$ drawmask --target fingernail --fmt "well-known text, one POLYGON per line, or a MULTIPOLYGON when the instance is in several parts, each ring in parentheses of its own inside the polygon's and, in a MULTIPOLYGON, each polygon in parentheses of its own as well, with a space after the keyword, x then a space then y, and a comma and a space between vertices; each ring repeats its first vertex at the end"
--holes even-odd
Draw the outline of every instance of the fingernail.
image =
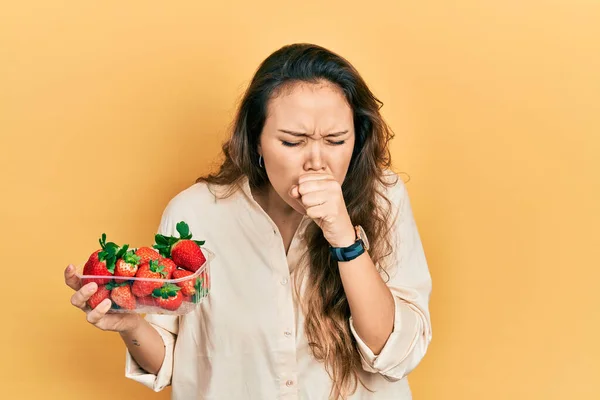
POLYGON ((73 266, 71 265, 70 264, 67 268, 67 272, 71 272, 73 270, 73 266))

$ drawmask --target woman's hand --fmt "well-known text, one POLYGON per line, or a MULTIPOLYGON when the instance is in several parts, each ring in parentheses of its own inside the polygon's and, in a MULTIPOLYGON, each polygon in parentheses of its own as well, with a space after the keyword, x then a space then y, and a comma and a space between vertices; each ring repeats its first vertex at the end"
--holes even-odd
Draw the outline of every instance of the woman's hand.
POLYGON ((294 185, 290 190, 291 197, 297 200, 300 205, 305 209, 307 215, 322 229, 324 236, 331 246, 336 247, 346 247, 352 245, 355 241, 356 236, 354 228, 347 211, 343 195, 341 186, 331 174, 325 173, 307 173, 299 177, 298 185, 294 185))
POLYGON ((106 299, 99 304, 96 308, 92 309, 86 304, 91 295, 97 291, 98 287, 95 282, 91 282, 82 287, 80 279, 76 276, 74 267, 69 265, 64 272, 65 283, 75 291, 71 298, 71 304, 85 312, 87 316, 87 321, 101 330, 120 332, 132 331, 139 326, 141 319, 140 314, 116 313, 106 314, 111 306, 111 299, 106 299))

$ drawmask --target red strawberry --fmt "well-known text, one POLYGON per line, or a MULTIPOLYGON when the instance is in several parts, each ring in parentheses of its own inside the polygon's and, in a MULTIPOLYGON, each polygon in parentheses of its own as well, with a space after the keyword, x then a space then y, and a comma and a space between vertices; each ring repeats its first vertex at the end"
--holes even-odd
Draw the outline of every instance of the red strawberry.
POLYGON ((156 244, 152 247, 158 250, 163 257, 171 258, 177 266, 193 272, 197 271, 205 262, 205 258, 200 247, 206 242, 200 241, 192 240, 192 235, 189 230, 189 226, 183 221, 177 223, 176 228, 179 234, 179 238, 158 234, 154 235, 156 244))
POLYGON ((140 259, 139 264, 143 264, 148 263, 152 260, 156 260, 157 261, 161 259, 161 255, 157 251, 152 248, 148 247, 139 247, 135 253, 140 259))
POLYGON ((104 300, 110 297, 110 290, 104 285, 100 285, 95 293, 91 295, 87 302, 88 306, 94 309, 104 300))
POLYGON ((135 277, 140 261, 140 257, 134 254, 134 252, 130 250, 123 255, 123 257, 118 259, 116 263, 115 272, 115 276, 135 277))
POLYGON ((167 272, 166 279, 171 279, 173 273, 177 268, 177 266, 174 261, 168 258, 162 258, 159 262, 159 264, 164 266, 164 270, 167 272))
MULTIPOLYGON (((165 279, 167 272, 164 270, 164 266, 160 265, 156 260, 149 261, 151 262, 140 265, 136 274, 136 277, 141 278, 165 279)), ((163 282, 146 281, 136 279, 132 286, 132 292, 137 297, 143 297, 151 294, 155 288, 160 288, 163 284, 163 282)))
MULTIPOLYGON (((201 289, 200 284, 201 286, 200 278, 196 277, 197 278, 191 278, 174 283, 181 288, 181 291, 184 296, 191 296, 201 289)), ((193 275, 193 273, 189 271, 181 269, 178 269, 173 272, 173 279, 178 279, 184 277, 193 275)))
POLYGON ((127 309, 132 310, 136 308, 136 302, 135 298, 132 293, 130 287, 127 283, 119 284, 112 289, 110 294, 111 298, 119 307, 127 309))
POLYGON ((83 269, 83 275, 103 276, 107 276, 111 277, 106 279, 102 278, 86 278, 82 279, 82 284, 84 285, 90 282, 96 282, 99 287, 106 284, 112 280, 112 274, 108 269, 105 260, 101 261, 98 254, 104 250, 100 249, 91 254, 83 269))
MULTIPOLYGON (((106 242, 106 235, 104 232, 99 242, 102 248, 92 254, 84 266, 83 275, 110 276, 114 274, 117 259, 123 257, 126 253, 128 248, 127 244, 121 247, 112 242, 106 242)), ((112 279, 96 279, 86 278, 82 280, 84 285, 85 284, 93 281, 100 285, 108 283, 112 279)))
POLYGON ((181 288, 176 285, 170 283, 166 283, 165 285, 161 287, 154 290, 152 294, 156 299, 157 305, 162 308, 173 311, 178 309, 182 305, 183 297, 181 292, 181 288))
POLYGON ((173 245, 171 249, 171 259, 180 267, 193 272, 197 271, 202 266, 206 260, 199 245, 195 241, 187 239, 180 240, 173 245))

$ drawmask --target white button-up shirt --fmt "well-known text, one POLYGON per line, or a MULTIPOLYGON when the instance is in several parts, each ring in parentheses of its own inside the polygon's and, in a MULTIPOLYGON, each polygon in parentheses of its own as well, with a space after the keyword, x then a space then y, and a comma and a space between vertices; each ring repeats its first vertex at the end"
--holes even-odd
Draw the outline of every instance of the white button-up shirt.
MULTIPOLYGON (((323 364, 312 358, 304 331, 304 318, 300 307, 294 300, 292 271, 296 268, 300 257, 307 248, 300 236, 311 220, 305 215, 293 238, 287 255, 277 226, 253 198, 246 176, 239 190, 229 198, 217 201, 205 183, 196 183, 176 195, 168 204, 162 216, 158 232, 165 235, 177 235, 175 224, 183 220, 187 222, 195 240, 206 240, 204 246, 215 254, 211 267, 211 293, 194 312, 181 316, 161 315, 146 315, 145 319, 160 333, 166 348, 165 361, 156 375, 144 372, 126 350, 126 377, 135 380, 157 392, 172 385, 172 399, 267 400, 276 399, 327 400, 332 384, 323 364)), ((390 277, 387 284, 395 298, 395 319, 392 333, 381 352, 376 356, 357 335, 350 317, 349 321, 362 361, 361 378, 373 394, 359 384, 352 400, 383 399, 403 400, 412 398, 406 376, 415 368, 424 356, 431 338, 431 329, 428 305, 431 288, 430 274, 404 182, 388 170, 399 182, 386 192, 394 207, 392 214, 395 250, 386 268, 390 277)))

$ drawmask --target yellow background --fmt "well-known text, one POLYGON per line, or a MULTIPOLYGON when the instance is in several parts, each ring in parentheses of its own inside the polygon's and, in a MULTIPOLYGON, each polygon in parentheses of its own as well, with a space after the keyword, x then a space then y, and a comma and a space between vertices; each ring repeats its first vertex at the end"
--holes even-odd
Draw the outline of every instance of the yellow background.
POLYGON ((595 0, 308 2, 273 1, 224 3, 199 1, 7 2, 0 12, 0 111, 2 194, 0 200, 2 264, 2 351, 0 375, 2 398, 103 399, 169 398, 170 388, 159 395, 124 377, 124 347, 116 334, 98 331, 68 302, 72 291, 63 284, 62 271, 67 264, 83 262, 96 247, 102 231, 112 240, 137 245, 150 244, 166 201, 216 165, 236 104, 259 62, 279 46, 296 41, 317 42, 349 58, 384 103, 383 113, 397 135, 392 145, 395 168, 410 175, 408 187, 434 280, 432 301, 433 341, 427 356, 410 377, 415 399, 600 399, 599 251, 600 247, 600 4, 595 0))

